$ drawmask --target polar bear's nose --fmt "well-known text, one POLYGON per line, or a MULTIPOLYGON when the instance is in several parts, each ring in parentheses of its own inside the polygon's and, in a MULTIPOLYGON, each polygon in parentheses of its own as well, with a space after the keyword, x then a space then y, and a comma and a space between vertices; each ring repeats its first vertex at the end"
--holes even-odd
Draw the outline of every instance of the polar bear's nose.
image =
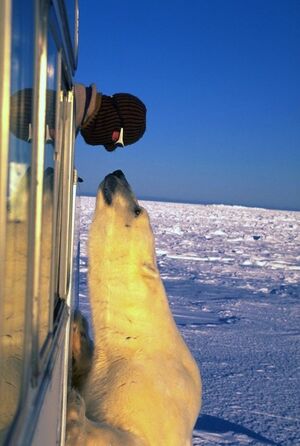
POLYGON ((111 175, 118 178, 120 180, 124 187, 125 187, 130 190, 131 190, 131 188, 122 170, 115 170, 111 175))
POLYGON ((112 198, 116 190, 118 182, 117 178, 112 174, 110 174, 105 177, 102 188, 103 192, 104 199, 107 204, 110 205, 112 204, 112 198))
POLYGON ((121 170, 117 170, 115 171, 111 174, 119 178, 120 179, 125 179, 125 177, 122 171, 121 170))
POLYGON ((101 187, 106 204, 111 205, 112 203, 113 197, 117 190, 124 195, 124 194, 129 198, 132 194, 132 192, 129 184, 127 181, 125 176, 121 170, 117 170, 109 174, 105 177, 101 187))

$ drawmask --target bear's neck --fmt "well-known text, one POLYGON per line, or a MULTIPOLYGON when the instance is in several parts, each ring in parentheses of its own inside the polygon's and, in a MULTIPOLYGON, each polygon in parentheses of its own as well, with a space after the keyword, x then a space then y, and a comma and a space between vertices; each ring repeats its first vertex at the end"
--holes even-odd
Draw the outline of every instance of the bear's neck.
POLYGON ((98 265, 94 270, 91 265, 89 272, 89 281, 90 297, 94 330, 94 336, 95 348, 99 347, 103 348, 108 338, 109 344, 123 342, 126 340, 134 340, 136 333, 145 337, 145 342, 147 342, 147 338, 159 336, 163 329, 167 338, 168 331, 174 326, 173 321, 162 282, 161 281, 158 273, 153 277, 141 276, 140 272, 128 268, 114 263, 114 269, 108 268, 106 264, 98 265))

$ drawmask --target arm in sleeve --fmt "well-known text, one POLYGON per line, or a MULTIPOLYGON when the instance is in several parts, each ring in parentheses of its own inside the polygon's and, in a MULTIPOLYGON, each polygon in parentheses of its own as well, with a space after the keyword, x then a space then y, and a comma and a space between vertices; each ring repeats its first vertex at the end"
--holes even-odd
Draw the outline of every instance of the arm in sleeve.
POLYGON ((96 90, 96 85, 94 84, 86 88, 83 84, 75 84, 74 90, 75 92, 75 99, 76 121, 76 129, 80 129, 81 127, 86 126, 91 119, 97 114, 101 106, 102 94, 96 90))

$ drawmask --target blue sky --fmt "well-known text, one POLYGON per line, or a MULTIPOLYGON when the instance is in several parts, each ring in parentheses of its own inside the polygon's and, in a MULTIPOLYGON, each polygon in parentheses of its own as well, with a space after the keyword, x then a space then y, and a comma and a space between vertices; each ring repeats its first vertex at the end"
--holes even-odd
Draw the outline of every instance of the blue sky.
POLYGON ((81 186, 81 194, 95 194, 100 180, 110 171, 122 168, 138 197, 205 203, 218 203, 300 210, 300 2, 296 0, 134 0, 86 1, 80 0, 79 60, 76 81, 87 84, 96 83, 98 90, 106 94, 129 92, 141 98, 147 106, 147 130, 142 140, 133 145, 108 154, 102 146, 91 147, 79 136, 76 143, 78 171, 85 181, 81 186))

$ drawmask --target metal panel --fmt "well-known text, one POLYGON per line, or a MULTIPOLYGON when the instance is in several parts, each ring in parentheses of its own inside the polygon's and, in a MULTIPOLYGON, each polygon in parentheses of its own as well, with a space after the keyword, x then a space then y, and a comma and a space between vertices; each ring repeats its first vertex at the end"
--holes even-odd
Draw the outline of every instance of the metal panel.
POLYGON ((10 435, 5 444, 7 446, 23 446, 59 444, 61 432, 61 428, 64 423, 62 416, 63 407, 65 404, 66 382, 62 379, 65 376, 63 371, 66 361, 65 355, 66 345, 69 341, 69 324, 70 319, 67 307, 62 300, 59 311, 59 322, 55 328, 51 351, 49 357, 45 370, 38 383, 38 386, 35 392, 30 392, 27 399, 27 404, 26 411, 23 415, 22 422, 15 426, 11 430, 10 435), (45 427, 47 424, 53 428, 55 424, 54 432, 50 435, 48 431, 45 427), (57 442, 48 442, 55 435, 57 442))
MULTIPOLYGON (((0 42, 0 318, 3 314, 1 307, 1 303, 3 300, 4 270, 6 229, 7 189, 7 167, 8 159, 9 137, 10 81, 10 67, 11 45, 11 4, 10 0, 4 0, 0 2, 0 33, 1 37, 0 42)), ((0 355, 1 353, 1 342, 0 344, 0 355)))
POLYGON ((67 94, 65 105, 65 129, 63 150, 62 154, 63 172, 62 188, 61 192, 62 206, 62 219, 61 242, 60 268, 59 285, 59 293, 60 297, 66 298, 69 288, 72 284, 71 277, 71 262, 72 258, 71 254, 72 250, 72 234, 73 224, 72 220, 73 210, 72 208, 73 204, 72 192, 73 194, 73 184, 74 144, 74 140, 75 136, 74 132, 73 113, 73 92, 69 91, 67 94))
MULTIPOLYGON (((54 248, 52 255, 51 284, 50 294, 52 297, 50 304, 50 314, 54 314, 55 299, 54 299, 57 283, 57 272, 56 263, 58 262, 59 248, 57 237, 58 230, 59 202, 59 189, 60 163, 60 158, 62 139, 62 123, 60 118, 61 114, 62 99, 63 93, 61 89, 61 73, 62 67, 61 60, 62 58, 60 50, 57 56, 57 84, 56 89, 57 93, 56 98, 56 111, 55 115, 56 119, 55 126, 56 131, 55 150, 54 158, 55 160, 55 167, 53 207, 53 217, 54 225, 52 235, 52 244, 54 248)), ((49 322, 49 326, 51 333, 53 330, 53 317, 49 322)))
MULTIPOLYGON (((2 318, 4 314, 2 306, 4 301, 5 252, 7 204, 7 171, 9 140, 9 120, 10 98, 10 70, 11 34, 11 4, 10 0, 0 1, 0 88, 0 358, 3 354, 2 345, 2 336, 1 327, 3 327, 2 318)), ((2 384, 0 379, 0 394, 2 394, 2 384)), ((2 442, 1 433, 0 431, 0 443, 2 442)))
POLYGON ((27 301, 26 321, 32 321, 30 333, 28 335, 32 342, 32 382, 35 386, 35 377, 39 374, 38 354, 39 356, 38 322, 38 309, 40 266, 41 234, 42 216, 43 180, 44 158, 45 130, 46 99, 47 77, 47 10, 48 8, 46 2, 35 1, 35 19, 36 23, 35 30, 35 64, 34 97, 33 132, 32 147, 32 160, 30 213, 29 228, 29 259, 27 301))

